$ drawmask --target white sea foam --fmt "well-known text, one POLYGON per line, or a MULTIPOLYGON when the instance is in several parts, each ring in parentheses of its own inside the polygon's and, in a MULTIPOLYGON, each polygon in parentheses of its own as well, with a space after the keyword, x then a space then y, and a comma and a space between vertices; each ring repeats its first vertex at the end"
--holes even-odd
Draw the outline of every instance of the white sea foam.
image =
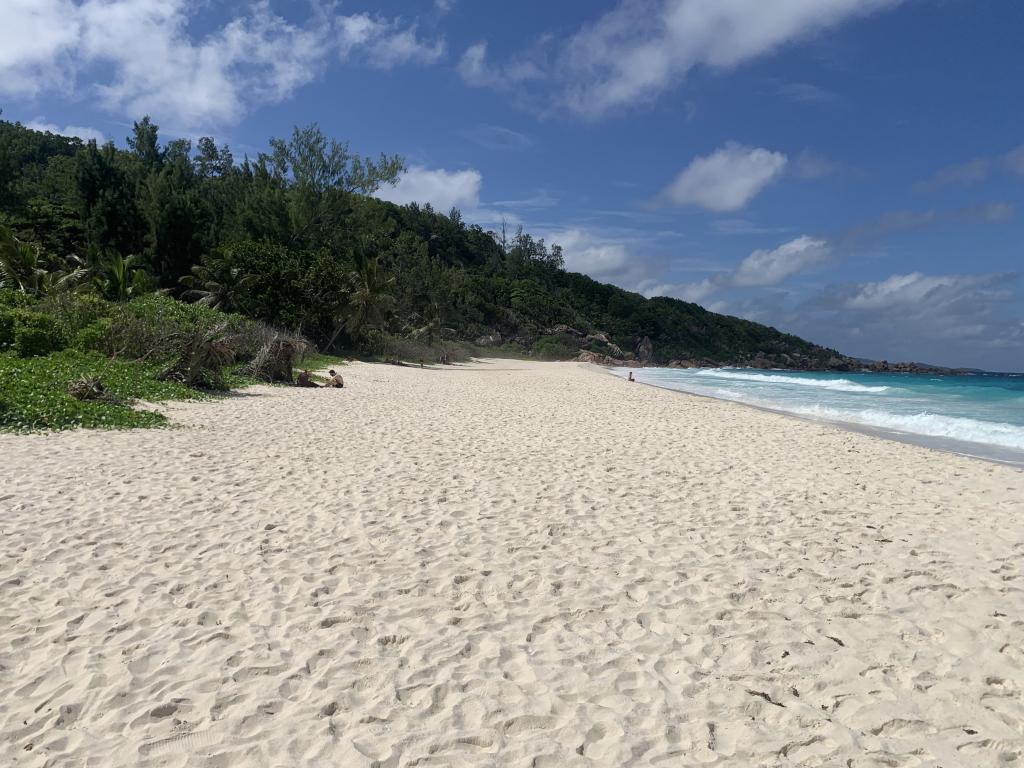
POLYGON ((901 414, 872 409, 848 410, 817 406, 785 407, 785 409, 800 415, 832 421, 851 422, 872 427, 926 436, 952 439, 960 441, 998 446, 1013 449, 1024 450, 1024 427, 1005 423, 984 421, 924 412, 913 414, 901 414))
POLYGON ((926 439, 941 439, 986 446, 999 450, 1024 451, 1024 423, 1018 419, 1021 411, 1015 409, 1016 404, 1024 405, 1024 399, 1011 396, 983 397, 974 402, 969 393, 954 388, 944 392, 934 386, 943 382, 927 380, 929 389, 921 389, 913 379, 900 386, 869 385, 845 378, 815 378, 781 373, 726 369, 648 369, 636 375, 661 386, 744 403, 809 418, 856 425, 926 439))
POLYGON ((865 393, 881 393, 889 390, 889 386, 865 386, 844 378, 834 379, 819 379, 805 378, 775 374, 765 374, 734 371, 723 369, 699 369, 693 371, 693 375, 714 378, 739 380, 759 383, 793 385, 826 389, 835 391, 865 393))

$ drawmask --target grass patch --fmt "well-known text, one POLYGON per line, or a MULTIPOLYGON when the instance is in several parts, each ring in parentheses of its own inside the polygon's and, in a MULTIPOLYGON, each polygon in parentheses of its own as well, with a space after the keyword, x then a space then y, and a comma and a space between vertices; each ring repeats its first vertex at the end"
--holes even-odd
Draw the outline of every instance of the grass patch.
POLYGON ((20 432, 77 428, 127 428, 160 426, 167 422, 162 414, 133 410, 129 404, 135 400, 159 401, 197 399, 204 397, 202 393, 172 381, 160 381, 155 378, 161 367, 154 363, 114 361, 99 353, 65 350, 42 357, 21 358, 11 353, 0 353, 0 430, 20 432), (121 402, 79 401, 68 394, 68 386, 84 376, 99 378, 109 394, 121 402))
POLYGON ((346 365, 345 359, 337 355, 329 355, 316 352, 307 354, 301 358, 294 368, 295 373, 302 370, 308 370, 312 371, 339 368, 346 365))

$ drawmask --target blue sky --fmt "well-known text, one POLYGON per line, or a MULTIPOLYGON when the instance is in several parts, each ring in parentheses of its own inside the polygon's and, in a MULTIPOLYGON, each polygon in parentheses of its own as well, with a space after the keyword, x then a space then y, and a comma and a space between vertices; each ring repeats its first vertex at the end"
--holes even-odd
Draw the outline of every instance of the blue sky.
POLYGON ((411 166, 401 182, 381 197, 459 207, 465 218, 493 229, 503 220, 564 246, 569 267, 648 295, 671 295, 762 322, 859 356, 1024 371, 1024 258, 1024 104, 1017 93, 1024 78, 1024 5, 1012 0, 627 0, 500 3, 481 0, 190 2, 186 0, 4 0, 0 28, 0 101, 5 119, 123 143, 132 120, 150 113, 166 137, 212 135, 242 155, 266 148, 266 139, 313 121, 363 154, 401 153, 411 166))

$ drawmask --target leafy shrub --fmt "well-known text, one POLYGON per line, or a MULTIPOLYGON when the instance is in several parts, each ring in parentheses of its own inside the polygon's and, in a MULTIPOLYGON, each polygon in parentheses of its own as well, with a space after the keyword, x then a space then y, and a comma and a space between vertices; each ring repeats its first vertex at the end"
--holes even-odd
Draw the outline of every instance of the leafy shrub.
POLYGON ((59 430, 80 427, 118 428, 155 426, 165 423, 165 417, 154 412, 134 410, 126 404, 138 398, 153 402, 177 399, 192 399, 201 396, 197 392, 174 382, 162 382, 155 379, 160 366, 147 363, 112 361, 97 353, 84 353, 73 350, 65 350, 42 357, 20 358, 11 353, 0 353, 0 430, 27 431, 43 429, 59 430), (85 377, 100 379, 110 396, 108 400, 78 400, 67 393, 70 387, 85 377))
POLYGON ((429 345, 417 339, 401 338, 390 338, 387 347, 388 356, 397 360, 406 361, 416 364, 421 360, 429 364, 439 363, 443 355, 450 363, 463 362, 478 354, 476 348, 465 342, 449 341, 445 340, 429 345))
POLYGON ((50 316, 57 322, 65 339, 73 340, 81 330, 104 318, 110 318, 116 308, 114 304, 92 294, 61 292, 47 296, 36 305, 33 310, 50 316))
POLYGON ((64 348, 66 342, 58 323, 50 316, 26 310, 14 310, 13 350, 23 357, 28 357, 45 355, 64 348))
POLYGON ((156 295, 146 295, 118 306, 112 318, 112 322, 105 338, 106 351, 112 355, 134 359, 169 361, 176 358, 180 352, 180 335, 197 330, 209 330, 224 322, 224 316, 221 312, 195 304, 187 304, 169 297, 156 295))
POLYGON ((534 352, 539 359, 549 360, 570 359, 576 357, 579 353, 579 348, 574 339, 566 334, 542 336, 533 346, 534 352))
POLYGON ((377 329, 371 329, 366 331, 362 340, 360 341, 358 349, 360 355, 368 357, 378 357, 384 354, 386 346, 386 339, 384 333, 377 329))
POLYGON ((83 327, 75 335, 71 346, 81 351, 91 351, 106 352, 109 347, 107 340, 113 321, 108 317, 102 317, 83 327))
POLYGON ((12 345, 13 345, 16 319, 16 312, 12 310, 0 307, 0 353, 12 345))
POLYGON ((34 302, 33 297, 23 292, 7 288, 0 289, 0 308, 24 309, 32 306, 34 302))

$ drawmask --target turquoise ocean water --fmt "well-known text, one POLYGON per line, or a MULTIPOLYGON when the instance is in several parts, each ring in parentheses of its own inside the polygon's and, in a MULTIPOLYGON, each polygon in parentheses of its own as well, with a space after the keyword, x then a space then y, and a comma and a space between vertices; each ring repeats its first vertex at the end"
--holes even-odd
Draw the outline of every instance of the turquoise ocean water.
MULTIPOLYGON (((836 423, 941 449, 998 460, 1024 466, 1024 374, 995 374, 949 375, 807 372, 748 369, 684 369, 646 368, 633 370, 635 378, 642 383, 734 401, 814 419, 836 423)), ((615 369, 616 373, 625 377, 629 369, 615 369)))

